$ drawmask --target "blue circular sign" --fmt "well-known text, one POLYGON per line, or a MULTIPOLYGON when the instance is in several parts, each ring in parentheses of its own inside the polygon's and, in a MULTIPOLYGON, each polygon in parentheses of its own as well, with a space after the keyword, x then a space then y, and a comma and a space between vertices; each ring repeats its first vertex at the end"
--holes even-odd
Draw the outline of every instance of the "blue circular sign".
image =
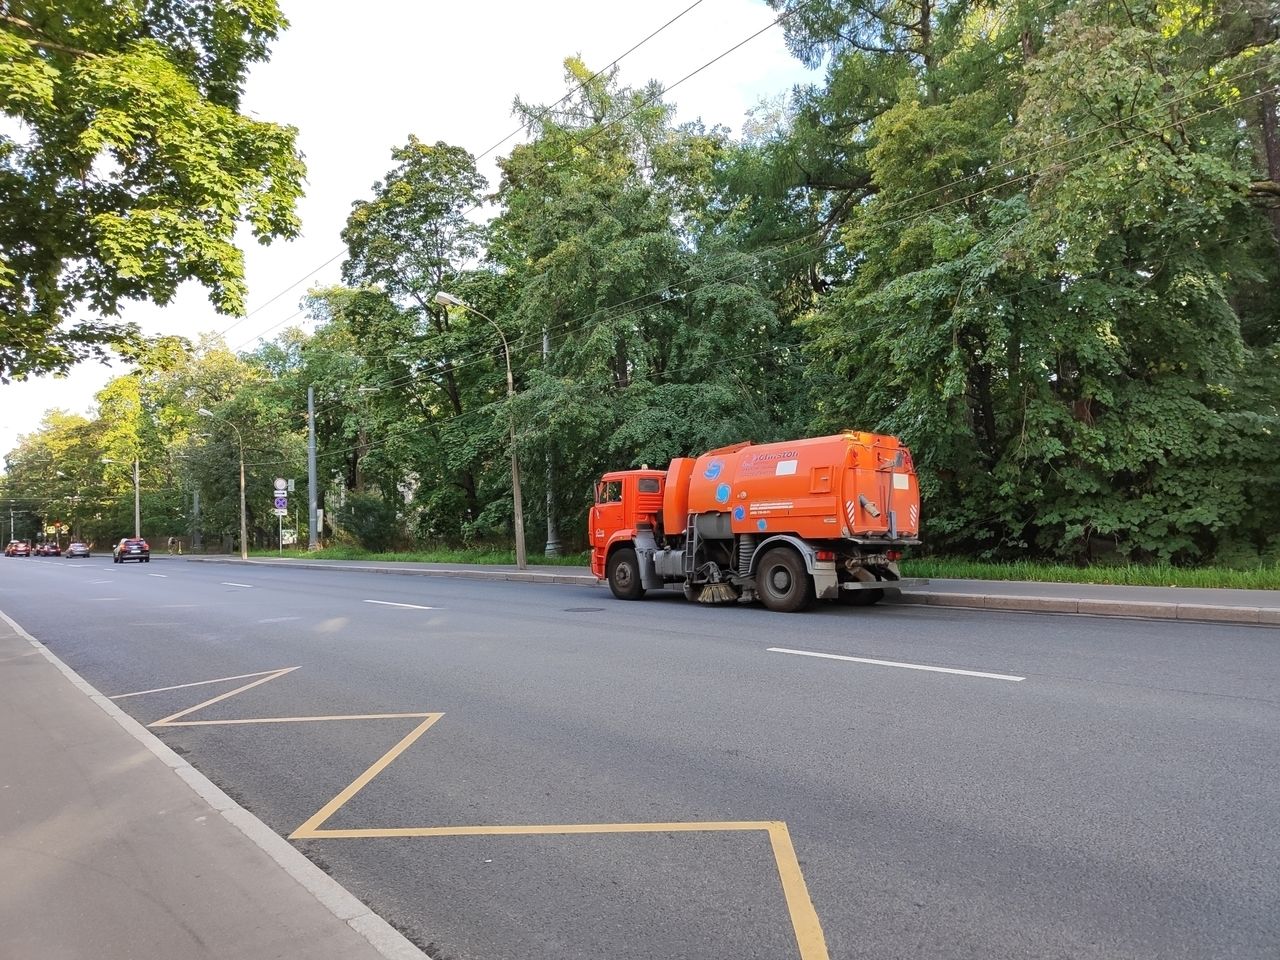
POLYGON ((744 506, 738 505, 733 512, 733 516, 735 520, 740 521, 744 520, 746 515, 746 510, 744 506))
POLYGON ((760 519, 757 523, 758 530, 763 531, 767 529, 767 521, 764 519, 760 519))
POLYGON ((722 483, 717 486, 715 493, 715 498, 718 503, 724 504, 728 502, 731 494, 731 486, 727 483, 722 483))

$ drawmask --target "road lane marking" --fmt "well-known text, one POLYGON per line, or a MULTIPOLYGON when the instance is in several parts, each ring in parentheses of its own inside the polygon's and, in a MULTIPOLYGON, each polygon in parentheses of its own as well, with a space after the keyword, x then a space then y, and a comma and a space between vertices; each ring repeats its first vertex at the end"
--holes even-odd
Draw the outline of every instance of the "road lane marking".
POLYGON ((97 580, 89 581, 90 584, 101 584, 113 582, 108 579, 103 579, 101 580, 97 580))
POLYGON ((202 721, 181 721, 182 717, 299 669, 294 667, 122 694, 110 699, 239 679, 256 678, 249 683, 149 725, 150 727, 222 725, 406 718, 423 718, 421 722, 371 765, 334 798, 290 835, 290 839, 321 839, 410 837, 673 833, 762 831, 768 835, 782 892, 792 924, 801 960, 829 960, 824 935, 787 828, 784 821, 733 821, 525 825, 496 825, 401 828, 321 829, 329 819, 443 717, 443 713, 417 713, 244 718, 202 721))
POLYGON ((437 721, 442 717, 442 713, 427 714, 426 719, 411 731, 309 819, 291 834, 291 839, 308 836, 309 832, 313 832, 326 821, 379 773, 419 738, 437 721))
POLYGON ((280 670, 276 669, 241 675, 229 676, 215 679, 155 688, 112 696, 108 698, 114 700, 159 692, 163 692, 228 681, 280 674, 280 670))
POLYGON ((995 673, 874 659, 784 648, 768 648, 768 652, 773 652, 858 663, 942 673, 1019 682, 1023 681, 1026 677, 995 673))
POLYGON ((148 576, 160 578, 167 578, 167 575, 161 574, 148 574, 148 576))
POLYGON ((232 582, 221 582, 221 585, 233 586, 234 587, 251 588, 252 585, 242 583, 232 582))
POLYGON ((404 603, 367 599, 362 602, 380 605, 384 605, 393 607, 414 609, 427 610, 432 610, 436 609, 435 607, 404 603))
POLYGON ((276 617, 260 619, 255 622, 261 624, 283 622, 300 620, 302 617, 294 616, 283 616, 279 617, 276 617))
POLYGON ((160 727, 189 714, 214 704, 284 675, 299 668, 297 666, 274 671, 251 682, 191 707, 180 711, 149 725, 151 727, 160 727))
POLYGON ((288 717, 273 717, 167 722, 164 726, 201 726, 273 723, 293 723, 319 721, 422 718, 432 715, 421 712, 413 713, 393 713, 288 717))

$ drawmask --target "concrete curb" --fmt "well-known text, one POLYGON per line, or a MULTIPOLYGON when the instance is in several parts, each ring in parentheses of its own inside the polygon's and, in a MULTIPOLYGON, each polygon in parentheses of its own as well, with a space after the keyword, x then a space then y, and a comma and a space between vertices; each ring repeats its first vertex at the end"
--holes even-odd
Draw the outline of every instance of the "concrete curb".
POLYGON ((1094 599, 926 592, 902 592, 897 601, 902 603, 1012 611, 1041 612, 1098 616, 1261 625, 1280 625, 1280 608, 1094 599))
MULTIPOLYGON (((1256 625, 1280 626, 1280 608, 1077 598, 1024 596, 1001 594, 975 594, 906 590, 886 598, 890 602, 995 610, 1256 625)), ((594 586, 602 583, 592 575, 544 573, 540 571, 522 571, 444 568, 411 568, 388 566, 363 566, 334 562, 225 558, 187 557, 188 562, 236 564, 411 576, 494 581, 549 583, 594 586)))
POLYGON ((388 960, 433 960, 282 837, 234 800, 136 720, 90 684, 9 616, 0 610, 0 616, 18 635, 26 640, 79 689, 140 743, 175 772, 211 809, 238 829, 337 918, 367 940, 376 951, 388 960))

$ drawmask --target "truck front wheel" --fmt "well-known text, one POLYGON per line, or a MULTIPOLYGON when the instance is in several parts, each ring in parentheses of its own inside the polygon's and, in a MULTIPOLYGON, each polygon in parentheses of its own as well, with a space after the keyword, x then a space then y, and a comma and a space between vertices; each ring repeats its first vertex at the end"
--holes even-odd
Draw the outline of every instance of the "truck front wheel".
POLYGON ((768 609, 778 612, 796 612, 808 606, 813 595, 812 581, 800 556, 794 551, 785 547, 776 547, 766 552, 759 564, 756 576, 756 588, 762 602, 768 609))
POLYGON ((616 598, 626 600, 637 600, 643 597, 645 591, 641 579, 638 559, 634 549, 624 546, 611 554, 607 564, 607 577, 612 593, 616 598))

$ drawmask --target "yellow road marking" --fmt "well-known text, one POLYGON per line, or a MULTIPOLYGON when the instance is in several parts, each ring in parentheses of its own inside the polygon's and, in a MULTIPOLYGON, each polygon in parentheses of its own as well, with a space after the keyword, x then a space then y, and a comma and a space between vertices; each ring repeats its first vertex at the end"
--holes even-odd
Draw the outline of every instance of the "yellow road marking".
POLYGON ((134 692, 109 698, 117 699, 240 679, 257 678, 248 683, 155 722, 150 727, 233 725, 327 721, 422 718, 422 722, 383 755, 290 835, 289 840, 485 836, 619 834, 763 831, 768 835, 801 960, 829 960, 825 939, 785 822, 779 821, 729 821, 450 826, 436 827, 324 829, 322 825, 428 730, 444 713, 396 713, 294 717, 275 717, 185 721, 178 719, 299 669, 292 667, 134 692))
POLYGON ((231 676, 220 678, 157 688, 116 695, 108 698, 114 700, 144 695, 158 692, 162 692, 241 679, 245 679, 279 673, 279 670, 267 670, 248 674, 231 676))
POLYGON ((422 718, 432 716, 441 716, 420 712, 414 713, 388 713, 374 714, 255 718, 213 720, 175 721, 166 722, 163 726, 200 726, 272 723, 289 723, 319 721, 391 719, 410 718, 422 718))
POLYGON ((802 960, 827 960, 828 953, 821 925, 811 899, 785 822, 776 821, 769 824, 768 832, 789 914, 802 960))
POLYGON ((301 826, 291 834, 290 839, 304 838, 308 836, 354 796, 390 763, 412 744, 444 714, 441 713, 426 714, 426 719, 403 738, 301 826))
POLYGON ((455 826, 394 828, 323 829, 319 826, 372 778, 367 770, 362 783, 354 784, 319 813, 293 833, 289 839, 364 839, 387 838, 619 834, 763 831, 768 835, 801 960, 829 960, 824 934, 810 896, 785 821, 765 821, 655 822, 455 826))
POLYGON ((535 825, 495 825, 389 828, 327 829, 301 827, 291 835, 291 839, 331 838, 336 839, 365 838, 539 835, 686 832, 715 832, 768 831, 772 824, 767 821, 725 821, 685 822, 594 823, 535 825))
POLYGON ((149 725, 153 727, 165 726, 177 719, 229 698, 298 669, 298 667, 290 667, 275 671, 258 679, 189 708, 180 711, 149 725))

